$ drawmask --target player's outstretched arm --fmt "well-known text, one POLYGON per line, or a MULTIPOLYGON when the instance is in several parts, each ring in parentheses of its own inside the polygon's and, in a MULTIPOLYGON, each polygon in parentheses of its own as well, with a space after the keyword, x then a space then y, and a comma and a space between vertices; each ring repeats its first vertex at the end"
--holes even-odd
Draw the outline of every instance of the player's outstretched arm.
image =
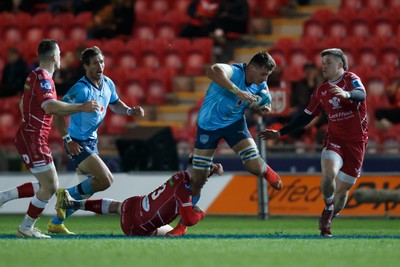
POLYGON ((71 104, 65 103, 61 101, 56 100, 54 101, 49 102, 43 106, 43 108, 47 114, 60 115, 68 115, 77 113, 82 112, 95 112, 100 109, 100 106, 98 102, 94 100, 91 100, 84 103, 78 104, 71 104))
POLYGON ((290 122, 287 126, 284 127, 279 130, 275 130, 267 129, 263 130, 258 133, 258 136, 263 139, 277 139, 282 136, 287 134, 297 129, 303 128, 311 122, 315 116, 314 115, 310 115, 305 112, 303 112, 303 113, 290 122))

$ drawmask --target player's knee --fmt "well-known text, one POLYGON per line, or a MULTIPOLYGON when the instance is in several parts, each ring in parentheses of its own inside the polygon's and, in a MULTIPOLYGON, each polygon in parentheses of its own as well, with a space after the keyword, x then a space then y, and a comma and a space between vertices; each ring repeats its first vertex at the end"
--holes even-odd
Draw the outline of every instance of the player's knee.
POLYGON ((259 154, 259 152, 256 146, 250 146, 238 152, 238 155, 242 161, 247 171, 254 175, 258 175, 257 176, 262 174, 265 168, 265 164, 262 160, 259 154))

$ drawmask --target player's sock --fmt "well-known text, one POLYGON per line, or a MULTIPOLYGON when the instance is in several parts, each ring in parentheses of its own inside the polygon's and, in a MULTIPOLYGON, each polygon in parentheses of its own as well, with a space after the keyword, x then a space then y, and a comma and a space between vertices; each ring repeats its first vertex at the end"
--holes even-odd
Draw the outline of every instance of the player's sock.
POLYGON ((29 182, 16 187, 18 195, 18 198, 22 198, 33 197, 35 194, 39 189, 39 183, 37 182, 29 182))
POLYGON ((92 186, 92 180, 90 177, 79 184, 70 188, 67 189, 67 190, 71 197, 75 199, 76 200, 81 200, 87 198, 87 196, 90 196, 94 194, 94 190, 92 186))
MULTIPOLYGON (((60 219, 57 215, 50 221, 54 224, 63 224, 65 220, 60 219)), ((66 218, 67 218, 73 214, 76 210, 72 209, 67 209, 66 212, 66 218)))
POLYGON ((332 210, 334 207, 334 195, 332 195, 332 196, 328 198, 324 198, 325 204, 325 209, 328 210, 332 210))
POLYGON ((83 209, 94 212, 98 214, 109 214, 109 208, 113 200, 112 199, 102 198, 104 199, 91 200, 87 200, 85 204, 85 208, 83 209))
POLYGON ((196 206, 196 205, 198 202, 200 198, 200 196, 192 196, 192 203, 193 207, 196 206))
POLYGON ((31 229, 33 226, 36 220, 43 211, 46 206, 48 202, 49 201, 43 201, 37 198, 36 194, 32 199, 29 205, 28 210, 24 219, 20 227, 23 230, 31 229))
POLYGON ((39 183, 37 182, 29 182, 16 187, 0 192, 0 206, 9 201, 12 200, 20 198, 24 198, 33 197, 38 190, 39 188, 39 183))

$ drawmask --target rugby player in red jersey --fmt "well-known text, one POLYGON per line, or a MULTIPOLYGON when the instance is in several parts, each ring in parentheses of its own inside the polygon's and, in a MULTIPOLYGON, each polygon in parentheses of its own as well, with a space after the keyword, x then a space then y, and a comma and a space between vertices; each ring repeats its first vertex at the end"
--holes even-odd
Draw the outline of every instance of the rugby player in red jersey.
MULTIPOLYGON (((93 200, 89 199, 81 200, 75 200, 67 193, 62 201, 61 207, 69 210, 69 208, 85 210, 94 212, 98 214, 120 214, 121 230, 128 236, 152 236, 156 235, 167 236, 183 236, 187 230, 187 226, 192 226, 196 224, 205 217, 205 213, 197 206, 193 206, 192 201, 191 184, 192 158, 190 156, 188 170, 177 172, 163 184, 148 194, 143 196, 134 196, 123 201, 114 200, 105 198, 93 200), (168 225, 179 215, 180 219, 175 229, 168 225)), ((222 165, 213 163, 212 168, 209 173, 209 177, 214 174, 222 175, 223 171, 222 165)))
POLYGON ((66 115, 81 112, 96 112, 99 108, 97 101, 90 101, 80 104, 68 104, 57 100, 57 95, 52 77, 55 70, 60 68, 60 50, 56 41, 46 39, 41 41, 38 47, 39 67, 31 72, 27 78, 24 87, 24 92, 20 103, 20 107, 23 119, 15 140, 16 147, 26 166, 36 178, 38 182, 27 183, 5 191, 0 192, 0 206, 13 199, 21 198, 32 197, 30 204, 24 219, 18 229, 17 236, 23 238, 50 238, 50 236, 41 233, 34 225, 37 219, 58 187, 58 178, 49 146, 48 140, 53 114, 62 115, 66 115))
POLYGON ((348 71, 347 58, 340 49, 332 48, 321 51, 323 76, 327 80, 321 84, 314 90, 309 103, 303 114, 297 117, 286 126, 279 130, 272 130, 266 129, 260 132, 259 136, 264 139, 276 139, 288 133, 306 126, 316 116, 324 110, 328 118, 328 127, 321 156, 321 167, 322 171, 321 188, 325 206, 320 219, 320 230, 321 236, 332 237, 330 227, 332 219, 345 207, 349 191, 359 177, 365 153, 368 138, 367 131, 367 118, 366 91, 359 77, 353 73, 348 71))

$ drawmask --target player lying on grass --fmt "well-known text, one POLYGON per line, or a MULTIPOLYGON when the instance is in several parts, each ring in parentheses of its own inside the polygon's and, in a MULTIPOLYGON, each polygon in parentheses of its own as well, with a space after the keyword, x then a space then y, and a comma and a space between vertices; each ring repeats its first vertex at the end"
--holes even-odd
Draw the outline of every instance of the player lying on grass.
MULTIPOLYGON (((121 229, 127 236, 152 236, 156 235, 165 236, 183 236, 187 230, 187 226, 192 226, 196 224, 205 217, 205 212, 198 207, 192 205, 191 183, 192 173, 192 158, 190 156, 188 170, 177 172, 167 181, 149 194, 142 196, 137 196, 131 197, 123 201, 114 200, 105 198, 101 199, 96 199, 74 200, 69 194, 67 190, 63 190, 57 200, 61 208, 68 209, 78 209, 90 211, 100 214, 120 214, 121 229), (180 220, 174 229, 169 224, 180 214, 180 220)), ((222 165, 213 163, 209 173, 209 177, 214 174, 222 175, 223 171, 222 165)))

